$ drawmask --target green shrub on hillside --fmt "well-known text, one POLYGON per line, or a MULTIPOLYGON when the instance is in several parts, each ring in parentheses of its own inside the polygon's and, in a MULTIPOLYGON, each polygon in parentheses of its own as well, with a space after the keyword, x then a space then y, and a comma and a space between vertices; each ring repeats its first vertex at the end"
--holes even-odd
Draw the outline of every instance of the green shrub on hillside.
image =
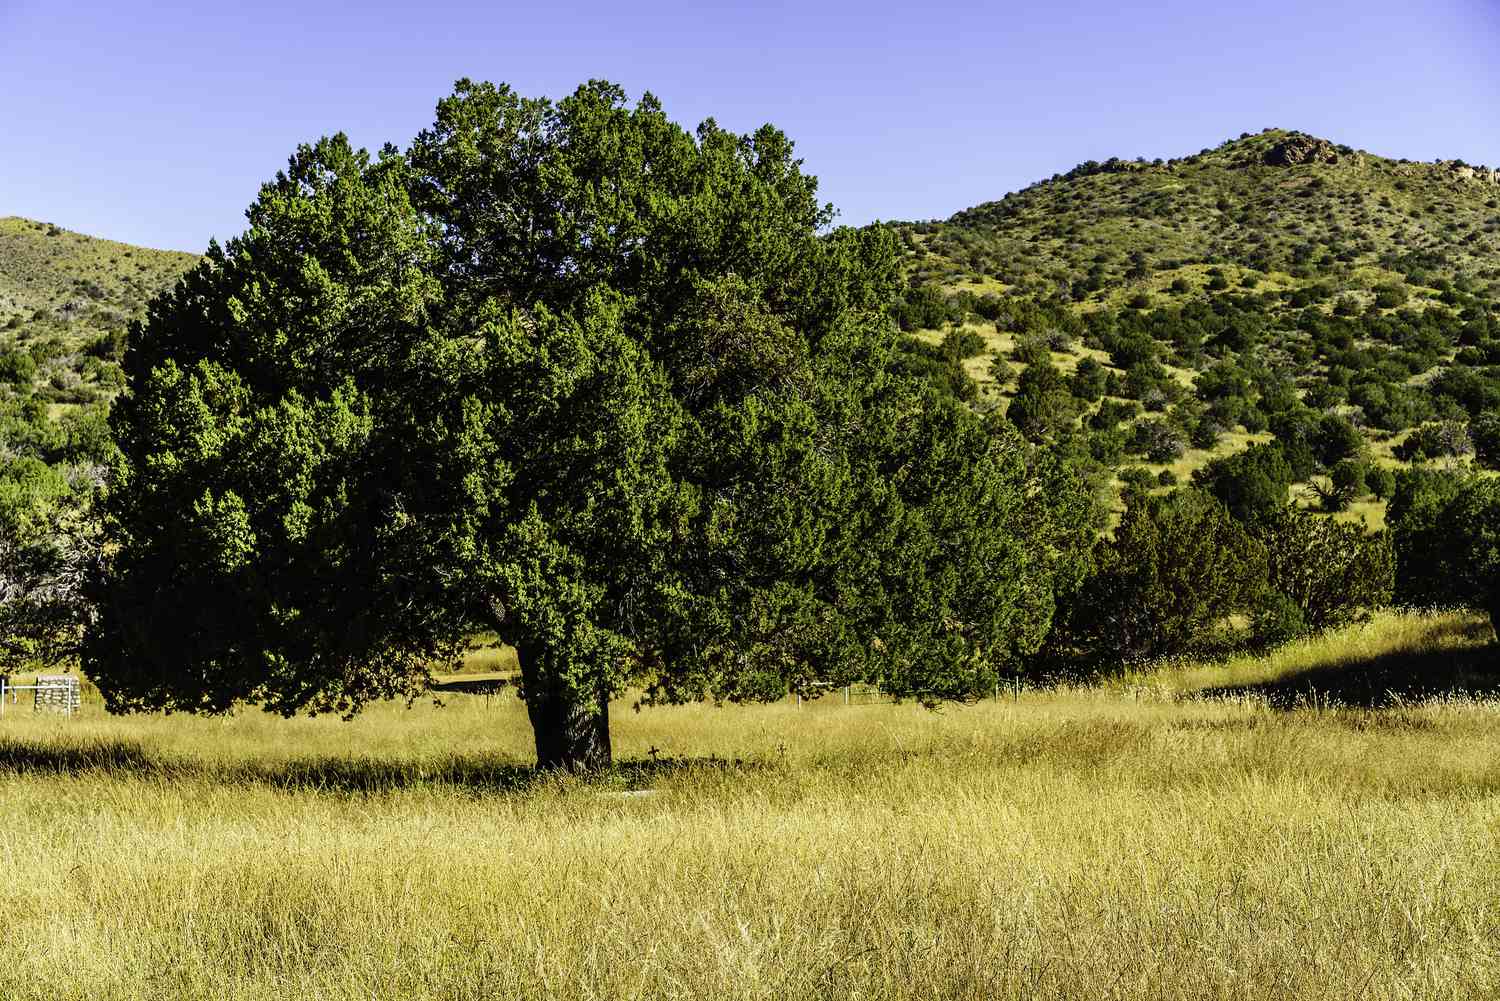
POLYGON ((1500 469, 1500 414, 1488 412, 1479 415, 1469 425, 1468 432, 1476 463, 1487 469, 1500 469))
POLYGON ((30 353, 14 349, 0 351, 0 383, 8 383, 15 386, 24 387, 30 386, 37 370, 37 362, 30 353))
POLYGON ((1093 661, 1113 660, 1128 663, 1185 652, 1210 644, 1219 623, 1234 614, 1251 610, 1266 580, 1266 549, 1245 530, 1214 497, 1202 491, 1184 488, 1159 497, 1138 493, 1128 494, 1127 508, 1112 538, 1099 542, 1094 553, 1095 570, 1063 606, 1052 641, 1053 654, 1093 661))
POLYGON ((1180 430, 1165 420, 1150 418, 1136 421, 1132 427, 1127 446, 1131 452, 1142 456, 1152 463, 1170 463, 1180 458, 1186 450, 1186 443, 1180 430))
POLYGON ((1051 350, 1045 337, 1038 335, 1028 335, 1017 339, 1012 349, 1011 358, 1018 364, 1024 366, 1044 365, 1051 364, 1051 350))
POLYGON ((1492 622, 1500 630, 1500 479, 1458 471, 1417 469, 1401 472, 1387 517, 1395 541, 1397 598, 1409 604, 1420 606, 1462 604, 1489 612, 1492 622))
POLYGON ((1016 393, 1006 411, 1007 418, 1032 442, 1041 442, 1054 439, 1071 429, 1079 414, 1078 402, 1069 391, 1069 383, 1058 369, 1049 362, 1027 365, 1019 376, 1016 393))
POLYGON ((1284 639, 1288 624, 1282 599, 1290 600, 1306 630, 1316 632, 1348 625, 1391 603, 1395 581, 1395 553, 1389 533, 1368 533, 1362 525, 1338 522, 1287 505, 1270 518, 1259 521, 1254 534, 1266 546, 1268 594, 1262 627, 1275 623, 1278 636, 1262 635, 1261 640, 1284 639))
POLYGON ((955 327, 946 333, 941 344, 943 354, 958 361, 977 356, 983 353, 986 347, 984 339, 974 331, 965 328, 955 327))
POLYGON ((1295 480, 1280 443, 1254 443, 1243 451, 1213 460, 1193 473, 1193 484, 1211 493, 1223 503, 1238 521, 1251 524, 1269 519, 1288 506, 1290 484, 1295 480))
POLYGON ((1449 420, 1424 424, 1412 431, 1403 442, 1393 449, 1393 456, 1410 464, 1429 460, 1462 457, 1474 451, 1468 428, 1460 421, 1449 420))
POLYGON ((894 362, 894 369, 904 375, 922 380, 943 395, 967 402, 977 398, 977 387, 967 374, 959 360, 945 352, 942 346, 907 337, 899 345, 894 362))

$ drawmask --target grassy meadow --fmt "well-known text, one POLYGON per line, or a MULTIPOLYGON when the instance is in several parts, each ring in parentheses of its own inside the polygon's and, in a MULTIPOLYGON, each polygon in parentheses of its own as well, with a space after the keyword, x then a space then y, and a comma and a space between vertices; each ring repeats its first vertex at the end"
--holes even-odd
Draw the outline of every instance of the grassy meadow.
POLYGON ((1486 623, 1467 615, 1385 615, 1362 627, 1259 657, 1168 665, 1103 684, 1020 692, 935 713, 911 705, 819 703, 614 711, 617 773, 595 780, 535 778, 525 712, 513 696, 444 695, 444 707, 380 705, 358 719, 107 717, 94 701, 73 721, 7 708, 0 733, 0 999, 789 998, 1493 998, 1500 993, 1500 689, 1486 623))

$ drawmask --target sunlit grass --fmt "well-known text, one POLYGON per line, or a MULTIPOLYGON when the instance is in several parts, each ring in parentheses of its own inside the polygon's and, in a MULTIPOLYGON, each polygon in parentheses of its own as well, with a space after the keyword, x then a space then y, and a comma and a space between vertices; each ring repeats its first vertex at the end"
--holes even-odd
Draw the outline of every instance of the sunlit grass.
POLYGON ((754 707, 614 708, 618 774, 591 781, 534 778, 524 711, 514 697, 445 696, 445 707, 380 705, 358 720, 278 719, 251 710, 229 719, 107 718, 94 703, 72 722, 9 712, 0 726, 1 998, 225 998, 1364 998, 1494 997, 1500 990, 1500 861, 1493 841, 1500 822, 1500 706, 1487 695, 1488 625, 1468 615, 1387 615, 1343 633, 1217 664, 1173 663, 1096 686, 1020 691, 935 713, 907 705, 844 705, 842 698, 754 707), (1393 662, 1463 685, 1358 705, 1359 679, 1393 662), (1307 683, 1344 681, 1339 697, 1282 698, 1307 683))

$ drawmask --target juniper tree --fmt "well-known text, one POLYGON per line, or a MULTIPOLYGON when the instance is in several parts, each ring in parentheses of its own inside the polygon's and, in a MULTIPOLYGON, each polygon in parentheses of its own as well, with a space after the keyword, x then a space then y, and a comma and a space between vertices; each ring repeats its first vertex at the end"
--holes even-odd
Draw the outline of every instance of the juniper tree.
POLYGON ((301 149, 247 211, 249 225, 154 305, 124 359, 129 387, 111 417, 120 448, 105 511, 115 542, 86 664, 114 709, 226 710, 248 700, 280 712, 355 711, 374 698, 417 694, 469 631, 494 629, 516 646, 540 765, 584 769, 609 763, 608 700, 635 685, 645 701, 757 700, 860 679, 927 701, 972 696, 1042 642, 1057 588, 1078 578, 1093 530, 1091 497, 1065 465, 1026 444, 1001 417, 983 417, 898 371, 899 334, 888 315, 897 286, 897 244, 885 228, 837 229, 785 136, 769 126, 743 137, 706 122, 691 133, 672 123, 649 95, 631 107, 617 87, 593 82, 557 103, 463 81, 408 150, 369 156, 338 136, 301 149))

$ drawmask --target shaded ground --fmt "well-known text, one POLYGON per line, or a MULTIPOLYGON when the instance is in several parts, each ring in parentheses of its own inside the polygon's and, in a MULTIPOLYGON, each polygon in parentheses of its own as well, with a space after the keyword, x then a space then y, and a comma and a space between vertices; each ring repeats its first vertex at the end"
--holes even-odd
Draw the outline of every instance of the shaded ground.
MULTIPOLYGON (((480 755, 455 755, 437 760, 405 761, 371 757, 319 756, 280 761, 208 762, 150 751, 134 740, 100 739, 59 743, 54 740, 0 737, 0 775, 43 774, 83 775, 103 772, 118 777, 206 780, 225 785, 252 784, 292 790, 338 793, 378 793, 418 787, 449 786, 480 793, 519 791, 555 778, 511 759, 480 755)), ((754 763, 715 757, 658 757, 618 761, 610 771, 589 779, 613 789, 633 790, 648 787, 655 778, 671 773, 760 767, 754 763)))
POLYGON ((494 695, 503 693, 508 689, 516 687, 519 679, 513 674, 497 672, 493 673, 469 675, 459 674, 438 676, 431 687, 434 694, 456 693, 494 695))
POLYGON ((1487 621, 1471 618, 1448 618, 1433 623, 1422 649, 1402 650, 1311 667, 1265 682, 1207 687, 1199 693, 1204 697, 1257 697, 1280 709, 1332 706, 1381 708, 1435 698, 1500 699, 1500 644, 1492 643, 1493 633, 1487 621))

